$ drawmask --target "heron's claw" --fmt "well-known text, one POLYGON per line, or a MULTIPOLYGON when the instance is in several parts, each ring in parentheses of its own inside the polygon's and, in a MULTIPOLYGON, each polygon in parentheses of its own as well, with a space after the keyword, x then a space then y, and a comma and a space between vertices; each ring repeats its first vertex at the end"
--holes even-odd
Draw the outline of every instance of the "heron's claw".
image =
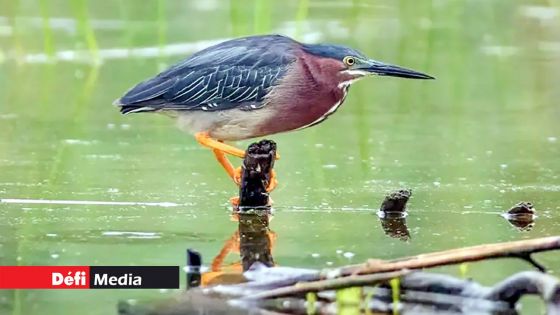
POLYGON ((277 186, 278 182, 276 178, 276 172, 273 170, 271 170, 270 175, 270 177, 268 185, 266 189, 267 192, 270 192, 274 190, 277 186))
POLYGON ((235 184, 239 186, 241 185, 242 168, 240 167, 236 167, 238 168, 235 168, 233 173, 232 178, 235 184))

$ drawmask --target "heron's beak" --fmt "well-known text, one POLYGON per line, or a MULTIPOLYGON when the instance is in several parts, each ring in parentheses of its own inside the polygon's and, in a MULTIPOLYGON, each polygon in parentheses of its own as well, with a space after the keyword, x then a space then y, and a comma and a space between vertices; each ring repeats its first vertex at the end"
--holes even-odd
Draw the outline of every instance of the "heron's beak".
POLYGON ((390 76, 406 78, 415 79, 436 79, 429 75, 412 70, 389 64, 388 64, 373 60, 370 60, 367 65, 364 65, 364 68, 361 69, 372 74, 383 76, 390 76))

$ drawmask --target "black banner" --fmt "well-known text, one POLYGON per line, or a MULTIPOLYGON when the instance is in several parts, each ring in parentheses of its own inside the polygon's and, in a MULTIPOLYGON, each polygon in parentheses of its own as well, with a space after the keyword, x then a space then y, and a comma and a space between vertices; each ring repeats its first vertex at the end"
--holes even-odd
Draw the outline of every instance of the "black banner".
POLYGON ((142 289, 154 288, 163 289, 175 289, 179 288, 179 266, 90 266, 89 287, 92 288, 108 289, 117 288, 142 289))

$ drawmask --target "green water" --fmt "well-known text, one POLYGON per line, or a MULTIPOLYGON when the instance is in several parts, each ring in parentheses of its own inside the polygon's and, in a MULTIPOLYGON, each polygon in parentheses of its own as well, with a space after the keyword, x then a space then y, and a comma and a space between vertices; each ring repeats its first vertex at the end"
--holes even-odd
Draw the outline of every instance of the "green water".
MULTIPOLYGON (((213 41, 247 34, 276 32, 313 42, 334 42, 350 45, 377 59, 419 70, 438 77, 436 81, 424 82, 394 78, 372 78, 355 84, 341 110, 319 126, 297 132, 271 136, 278 144, 282 158, 276 165, 280 184, 273 194, 276 212, 270 228, 277 233, 274 260, 281 265, 320 268, 360 262, 371 257, 385 259, 463 246, 560 234, 560 124, 560 88, 560 2, 556 0, 352 1, 145 1, 90 1, 8 0, 0 8, 0 199, 76 200, 71 204, 0 203, 0 265, 184 265, 186 247, 200 251, 208 264, 237 227, 229 217, 228 200, 237 190, 213 159, 209 151, 197 145, 192 137, 179 131, 168 117, 153 115, 121 116, 110 103, 134 84, 213 41), (375 213, 387 191, 401 187, 413 189, 407 222, 411 239, 407 242, 386 236, 375 213), (519 231, 498 214, 521 200, 533 201, 539 214, 531 231, 519 231), (79 204, 85 201, 171 203, 176 206, 79 204)), ((114 314, 118 299, 154 299, 174 294, 157 290, 35 291, 0 291, 0 314, 114 314)), ((468 264, 467 276, 491 285, 515 272, 530 268, 518 260, 468 264)), ((558 253, 537 256, 555 275, 560 272, 558 253)), ((532 314, 542 309, 534 300, 527 300, 525 306, 532 314)), ((459 266, 439 270, 461 277, 459 266)))

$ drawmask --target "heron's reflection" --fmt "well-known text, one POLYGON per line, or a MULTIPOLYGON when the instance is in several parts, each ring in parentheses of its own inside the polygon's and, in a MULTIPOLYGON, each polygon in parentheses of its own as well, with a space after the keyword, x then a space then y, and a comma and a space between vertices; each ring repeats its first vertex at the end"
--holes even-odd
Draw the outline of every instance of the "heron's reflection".
POLYGON ((272 249, 276 241, 276 233, 270 230, 269 223, 272 217, 270 205, 266 207, 253 208, 248 211, 237 211, 232 214, 232 219, 238 222, 237 228, 229 238, 225 242, 222 248, 212 261, 209 271, 202 274, 201 285, 204 286, 216 284, 227 284, 244 282, 245 280, 242 273, 247 270, 254 262, 259 262, 267 266, 274 266, 274 260, 272 254, 272 249), (239 259, 231 263, 225 263, 229 254, 239 254, 239 259))

